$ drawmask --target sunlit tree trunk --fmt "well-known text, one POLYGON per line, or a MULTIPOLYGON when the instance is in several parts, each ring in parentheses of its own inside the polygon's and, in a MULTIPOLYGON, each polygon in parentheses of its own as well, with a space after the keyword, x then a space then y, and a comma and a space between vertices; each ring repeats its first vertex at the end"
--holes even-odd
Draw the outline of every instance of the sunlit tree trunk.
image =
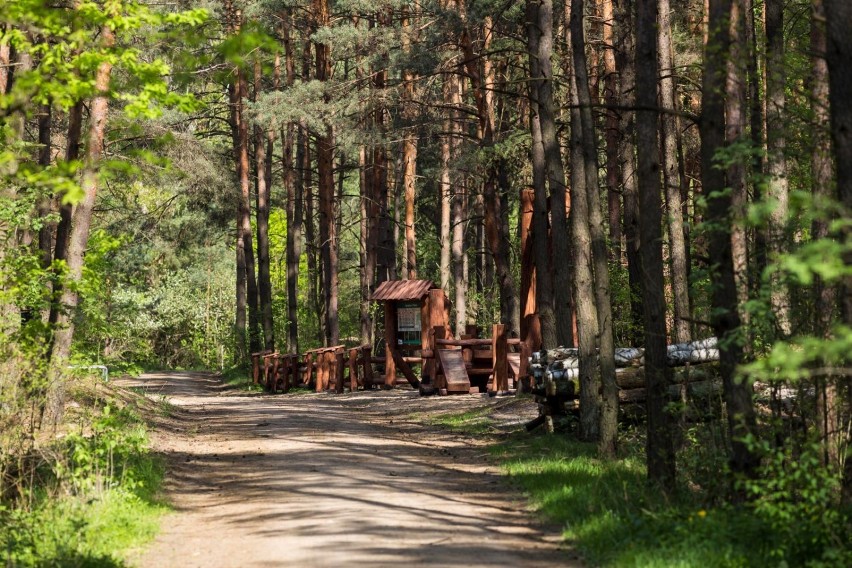
MULTIPOLYGON (((541 330, 543 348, 552 348, 560 344, 556 328, 551 263, 548 238, 550 227, 548 211, 547 178, 547 165, 540 120, 541 111, 539 102, 540 92, 535 81, 529 81, 532 178, 534 193, 533 232, 533 247, 536 270, 536 302, 541 330)), ((541 30, 539 26, 539 16, 540 4, 535 0, 527 0, 526 8, 527 20, 527 42, 529 61, 530 77, 540 77, 541 72, 539 68, 541 30)))
MULTIPOLYGON (((90 105, 90 120, 86 153, 82 174, 83 199, 74 208, 69 235, 66 259, 69 281, 76 283, 81 281, 86 251, 99 182, 99 170, 103 150, 109 103, 109 92, 112 64, 110 60, 103 60, 97 70, 95 80, 95 95, 90 105)), ((78 302, 78 293, 77 286, 67 286, 62 289, 51 351, 51 364, 57 379, 63 374, 68 363, 74 331, 74 317, 78 302)), ((51 410, 60 418, 64 394, 61 380, 55 380, 51 405, 51 410)), ((113 30, 105 24, 101 29, 101 41, 104 47, 109 48, 114 44, 115 39, 113 30)))
POLYGON ((720 342, 720 371, 723 379, 731 452, 730 466, 733 474, 751 474, 758 465, 758 460, 744 440, 755 434, 756 420, 752 399, 753 393, 750 384, 735 379, 736 367, 742 360, 743 351, 738 334, 741 323, 738 311, 736 286, 732 253, 730 228, 733 206, 731 194, 726 191, 725 172, 715 166, 716 153, 725 144, 725 96, 720 86, 725 84, 726 70, 725 60, 732 46, 728 18, 731 11, 731 0, 709 0, 708 37, 704 58, 705 66, 702 89, 701 145, 702 167, 702 186, 707 199, 708 244, 710 258, 713 308, 711 319, 713 329, 720 342))
MULTIPOLYGON (((852 75, 848 72, 852 67, 852 36, 849 32, 852 27, 852 4, 843 0, 824 0, 827 44, 825 52, 829 78, 829 96, 832 138, 835 161, 836 183, 836 198, 847 212, 852 210, 852 75)), ((852 278, 847 277, 839 286, 840 322, 847 326, 852 325, 852 278)), ((843 497, 845 505, 852 503, 852 460, 847 457, 844 464, 843 497)), ((849 416, 852 397, 852 381, 848 375, 837 385, 845 398, 844 412, 849 416)), ((837 237, 841 240, 850 238, 848 225, 837 237)), ((852 264, 852 255, 847 254, 844 260, 847 265, 852 264)), ((850 437, 847 429, 844 442, 849 447, 850 437)))
MULTIPOLYGON (((675 480, 675 454, 667 411, 668 387, 671 382, 671 370, 667 363, 666 303, 664 293, 662 246, 662 208, 660 180, 661 166, 659 158, 658 125, 659 113, 654 110, 657 100, 658 55, 657 20, 657 0, 637 0, 637 38, 635 64, 637 99, 637 146, 655 151, 638 151, 638 187, 641 211, 640 226, 640 245, 645 346, 644 364, 647 393, 647 462, 648 478, 665 492, 671 491, 675 480)), ((679 207, 674 214, 681 215, 679 207)), ((679 193, 679 187, 675 187, 675 193, 679 193)))
MULTIPOLYGON (((256 211, 258 260, 258 278, 259 310, 263 333, 263 349, 274 350, 274 337, 269 249, 269 202, 271 179, 267 177, 269 162, 271 158, 271 148, 266 147, 271 144, 264 128, 256 124, 254 128, 255 148, 255 168, 257 179, 256 211)), ((261 91, 262 72, 260 60, 256 58, 254 68, 254 80, 253 96, 256 101, 261 91)))
POLYGON ((669 0, 659 0, 659 20, 658 49, 660 65, 660 99, 663 108, 668 110, 661 115, 663 158, 662 167, 666 199, 671 261, 671 281, 674 304, 674 338, 676 342, 687 342, 691 340, 688 264, 685 235, 678 150, 680 131, 680 122, 676 113, 677 109, 676 83, 674 79, 676 72, 672 50, 671 23, 671 10, 669 0))

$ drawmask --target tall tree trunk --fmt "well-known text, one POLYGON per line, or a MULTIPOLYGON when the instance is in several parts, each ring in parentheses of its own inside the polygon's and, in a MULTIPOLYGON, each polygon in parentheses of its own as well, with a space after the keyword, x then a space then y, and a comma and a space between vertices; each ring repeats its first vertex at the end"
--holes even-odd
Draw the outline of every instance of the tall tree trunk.
MULTIPOLYGON (((296 165, 302 168, 307 135, 307 124, 300 124, 295 129, 293 124, 288 124, 282 132, 282 161, 283 183, 287 199, 285 212, 287 221, 286 248, 288 315, 288 353, 300 353, 298 330, 298 289, 299 271, 302 249, 301 245, 303 217, 302 206, 304 191, 304 177, 296 174, 293 159, 294 136, 296 136, 296 165)), ((295 81, 295 65, 292 40, 290 35, 292 19, 287 17, 282 28, 285 52, 286 83, 289 88, 295 81)))
MULTIPOLYGON (((589 441, 599 441, 602 409, 601 393, 602 387, 598 365, 596 337, 599 327, 597 310, 595 305, 592 243, 587 185, 588 178, 585 173, 586 163, 584 152, 583 128, 577 74, 575 70, 577 59, 574 55, 577 45, 573 37, 575 33, 583 34, 582 1, 575 0, 565 4, 566 19, 569 23, 565 28, 566 42, 571 48, 571 57, 566 58, 566 73, 570 82, 570 117, 571 121, 570 144, 571 176, 571 225, 573 243, 575 304, 577 315, 577 334, 580 395, 580 438, 589 441)), ((580 45, 585 42, 581 38, 580 45)))
MULTIPOLYGON (((269 249, 269 202, 271 179, 267 177, 269 166, 268 162, 272 157, 269 138, 264 128, 256 124, 254 128, 255 146, 255 157, 257 181, 256 209, 258 261, 258 285, 260 316, 263 332, 263 345, 266 350, 274 350, 274 336, 269 249)), ((260 58, 256 58, 254 69, 254 82, 253 96, 256 101, 260 93, 262 77, 260 58)))
POLYGON ((615 47, 614 28, 616 24, 613 12, 613 0, 599 0, 603 27, 602 37, 604 52, 603 56, 604 66, 604 92, 603 99, 606 107, 605 116, 605 133, 606 177, 610 252, 610 258, 616 262, 621 262, 622 247, 621 192, 622 188, 621 159, 619 152, 619 113, 624 111, 615 110, 618 103, 618 82, 615 47))
POLYGON ((538 88, 538 100, 540 128, 546 163, 547 179, 549 188, 551 231, 551 263, 553 282, 555 317, 555 327, 558 345, 568 346, 574 343, 570 298, 571 264, 569 260, 568 237, 566 214, 566 189, 562 155, 556 129, 554 94, 554 81, 551 59, 553 51, 553 0, 540 0, 538 11, 538 31, 540 35, 538 43, 538 76, 531 76, 538 88), (563 293, 557 293, 558 287, 562 287, 563 293))
MULTIPOLYGON (((418 143, 417 128, 411 123, 407 124, 402 146, 404 200, 405 204, 405 251, 404 256, 408 279, 417 279, 417 265, 415 219, 415 207, 418 143)), ((407 68, 403 73, 403 104, 402 115, 408 121, 414 121, 418 115, 414 104, 416 96, 415 89, 416 74, 407 68)), ((403 30, 402 34, 404 52, 409 53, 413 35, 410 15, 406 9, 401 23, 403 30)))
MULTIPOLYGON (((42 105, 38 117, 38 133, 39 151, 38 164, 44 168, 50 167, 52 154, 51 104, 42 105)), ((50 266, 53 255, 53 243, 55 236, 56 224, 49 220, 40 228, 38 242, 42 267, 46 269, 50 266)), ((54 198, 48 197, 42 200, 39 206, 39 217, 45 219, 52 213, 55 206, 54 198)))
MULTIPOLYGON (((831 130, 835 162, 837 199, 847 212, 852 210, 852 76, 848 73, 852 66, 852 35, 848 33, 852 26, 852 4, 842 0, 824 0, 827 44, 825 53, 829 77, 829 97, 831 117, 831 130)), ((852 325, 852 280, 848 276, 839 286, 841 322, 847 326, 852 325)), ((852 502, 852 459, 846 458, 844 466, 843 491, 843 502, 848 505, 852 502)), ((845 396, 845 414, 849 416, 852 391, 852 382, 847 375, 838 386, 845 396)), ((837 238, 842 242, 848 242, 849 230, 848 225, 837 238)), ((852 259, 848 253, 844 260, 847 265, 852 264, 852 259)), ((848 449, 850 442, 848 428, 845 442, 848 449)))
MULTIPOLYGON (((662 246, 662 210, 660 180, 660 164, 658 152, 658 113, 654 110, 657 100, 658 55, 657 50, 657 0, 638 0, 637 5, 637 39, 635 64, 637 101, 637 146, 647 150, 638 152, 638 185, 641 211, 640 228, 640 245, 644 315, 645 377, 647 388, 647 467, 649 479, 665 492, 672 491, 675 480, 675 453, 667 411, 668 387, 672 382, 671 370, 667 364, 666 303, 664 293, 662 246)), ((679 206, 675 215, 682 215, 679 206)), ((679 185, 674 192, 679 194, 679 185)))
MULTIPOLYGON (((591 243, 594 302, 597 318, 597 327, 592 329, 599 341, 600 403, 599 451, 605 457, 615 457, 618 407, 618 389, 615 378, 614 346, 608 265, 602 211, 600 202, 597 160, 597 148, 591 104, 583 28, 584 0, 573 0, 570 4, 570 26, 572 55, 581 130, 584 184, 587 226, 591 243)), ((580 223, 576 217, 572 222, 580 223)), ((581 424, 583 419, 581 407, 581 424)))
MULTIPOLYGON (((82 174, 82 187, 84 196, 74 209, 69 235, 66 260, 69 280, 74 283, 79 283, 82 278, 84 260, 99 182, 98 177, 104 142, 109 102, 108 97, 112 67, 111 61, 102 61, 98 67, 95 80, 95 96, 90 106, 90 120, 87 149, 82 174)), ((59 303, 61 307, 56 319, 57 325, 54 333, 50 356, 51 365, 55 376, 54 391, 51 402, 52 410, 57 418, 61 417, 64 395, 61 378, 69 359, 74 331, 74 313, 78 304, 78 286, 63 287, 59 303)), ((104 47, 109 48, 113 46, 115 39, 113 30, 105 24, 101 29, 101 41, 104 47)))
MULTIPOLYGON (((622 169, 623 228, 630 294, 630 337, 635 345, 643 342, 643 311, 641 299, 639 248, 639 211, 636 172, 636 147, 634 142, 635 128, 635 112, 628 110, 622 110, 619 128, 622 169)), ((618 72, 618 91, 617 96, 619 108, 628 109, 635 107, 635 75, 633 67, 635 17, 633 10, 633 2, 626 0, 613 0, 615 20, 618 24, 615 29, 616 61, 618 72)))
MULTIPOLYGON (((325 337, 326 345, 338 345, 340 336, 338 313, 338 245, 335 216, 334 151, 334 135, 332 127, 327 125, 324 133, 317 136, 318 191, 320 216, 320 240, 323 274, 323 286, 325 309, 325 337)), ((315 42, 317 81, 330 81, 331 63, 330 46, 323 43, 315 42)), ((321 28, 329 25, 330 17, 328 0, 314 0, 314 15, 317 27, 321 28)))
MULTIPOLYGON (((784 57, 784 0, 765 0, 766 18, 766 66, 767 80, 766 84, 767 162, 768 185, 766 197, 775 204, 770 214, 767 241, 770 253, 776 257, 787 251, 788 203, 788 187, 785 151, 786 144, 785 121, 789 118, 785 116, 786 98, 786 77, 784 57)), ((790 316, 790 301, 788 287, 780 279, 780 272, 775 271, 770 280, 770 301, 775 317, 776 325, 781 337, 789 337, 792 331, 790 316)))
MULTIPOLYGON (((68 111, 68 129, 65 161, 70 162, 79 159, 80 151, 80 143, 82 131, 82 124, 83 102, 79 101, 68 111)), ((67 256, 68 239, 70 232, 73 207, 69 204, 62 204, 60 208, 60 218, 57 228, 54 247, 54 260, 64 260, 67 256)), ((55 320, 52 316, 50 320, 53 324, 55 320)))
POLYGON ((239 221, 244 260, 246 287, 246 303, 248 310, 248 336, 250 353, 260 351, 258 296, 253 239, 253 233, 251 223, 251 194, 249 148, 248 120, 245 114, 244 100, 247 93, 247 81, 242 71, 238 71, 239 94, 237 98, 238 126, 238 161, 237 165, 240 188, 239 221))
POLYGON ((691 340, 688 268, 680 174, 681 169, 678 158, 680 127, 677 111, 676 87, 674 78, 676 71, 672 48, 671 23, 671 12, 669 0, 659 0, 659 33, 658 38, 660 69, 660 99, 665 112, 661 115, 663 158, 663 175, 666 198, 671 262, 671 281, 674 303, 674 342, 687 342, 691 340))
POLYGON ((715 166, 716 152, 725 146, 724 96, 719 88, 726 76, 726 59, 730 52, 731 40, 728 18, 731 11, 731 0, 709 0, 708 37, 704 58, 705 67, 702 85, 701 148, 702 164, 702 186, 708 202, 706 218, 708 222, 710 264, 713 270, 711 276, 713 282, 711 323, 720 343, 720 372, 723 378, 731 449, 731 469, 734 474, 751 474, 758 465, 758 460, 745 442, 746 438, 755 434, 756 421, 752 400, 753 390, 749 384, 735 380, 736 367, 742 360, 742 347, 737 336, 741 324, 737 307, 737 292, 731 248, 730 226, 733 207, 731 195, 725 191, 726 183, 724 172, 715 166))
MULTIPOLYGON (((744 17, 741 0, 732 0, 729 19, 730 51, 727 61, 725 111, 726 129, 726 141, 728 145, 744 142, 746 119, 745 113, 746 107, 745 52, 743 47, 744 29, 744 17)), ((742 156, 731 161, 727 169, 727 183, 731 190, 732 217, 731 222, 731 232, 733 267, 741 322, 747 329, 750 322, 749 314, 744 308, 749 298, 749 253, 747 229, 745 220, 748 197, 746 181, 746 165, 750 161, 742 156)))
MULTIPOLYGON (((541 128, 539 97, 540 93, 535 80, 529 82, 531 145, 532 171, 534 194, 534 207, 532 227, 533 247, 536 270, 536 301, 541 329, 543 348, 552 348, 560 344, 556 328, 551 262, 548 239, 550 231, 546 182, 547 178, 547 166, 541 128)), ((535 0, 527 0, 526 8, 527 22, 527 37, 530 72, 530 77, 540 77, 539 62, 541 31, 539 27, 539 14, 540 4, 535 0)))
MULTIPOLYGON (((829 78, 826 60, 826 27, 823 0, 813 0, 811 26, 812 82, 811 95, 814 112, 814 140, 811 169, 814 199, 819 201, 833 198, 833 166, 831 158, 831 140, 829 130, 830 119, 829 106, 829 78)), ((842 398, 838 388, 838 378, 829 376, 820 379, 816 385, 817 426, 823 447, 823 463, 839 470, 843 462, 841 453, 843 428, 840 419, 842 398)), ((835 284, 827 284, 817 277, 814 288, 814 305, 815 335, 830 340, 833 336, 833 326, 837 316, 838 290, 835 284)), ((816 240, 830 238, 829 226, 831 219, 818 216, 812 224, 812 238, 816 240)))

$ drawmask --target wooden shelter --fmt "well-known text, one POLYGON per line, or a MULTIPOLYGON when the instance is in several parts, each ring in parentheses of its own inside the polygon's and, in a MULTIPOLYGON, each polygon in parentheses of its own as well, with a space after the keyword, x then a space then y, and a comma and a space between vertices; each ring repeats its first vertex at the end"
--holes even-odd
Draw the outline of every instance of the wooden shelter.
POLYGON ((382 303, 384 308, 385 346, 385 387, 391 387, 395 384, 397 371, 402 372, 410 384, 417 389, 421 384, 408 363, 420 361, 423 365, 421 376, 427 383, 434 375, 434 359, 422 359, 423 352, 434 350, 434 334, 433 330, 436 326, 444 328, 449 336, 449 304, 442 289, 436 288, 430 280, 395 280, 382 282, 371 295, 370 300, 382 303))

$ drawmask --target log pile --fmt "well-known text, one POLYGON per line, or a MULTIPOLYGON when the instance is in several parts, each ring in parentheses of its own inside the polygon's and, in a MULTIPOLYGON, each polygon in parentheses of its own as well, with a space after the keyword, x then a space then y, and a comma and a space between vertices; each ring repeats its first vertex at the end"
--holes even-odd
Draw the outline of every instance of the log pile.
MULTIPOLYGON (((554 421, 577 409, 576 394, 579 390, 578 378, 579 370, 578 350, 574 348, 557 348, 533 353, 529 360, 529 372, 532 377, 533 391, 539 403, 541 417, 527 425, 530 429, 542 424, 547 424, 549 430, 554 427, 554 421)), ((669 388, 669 394, 673 401, 680 401, 686 404, 698 400, 703 407, 712 409, 721 392, 718 365, 719 353, 716 337, 687 343, 668 345, 667 362, 673 369, 673 383, 669 388)), ((643 415, 646 396, 644 373, 644 349, 631 347, 617 348, 615 354, 616 378, 619 388, 619 401, 624 415, 635 417, 643 415)))

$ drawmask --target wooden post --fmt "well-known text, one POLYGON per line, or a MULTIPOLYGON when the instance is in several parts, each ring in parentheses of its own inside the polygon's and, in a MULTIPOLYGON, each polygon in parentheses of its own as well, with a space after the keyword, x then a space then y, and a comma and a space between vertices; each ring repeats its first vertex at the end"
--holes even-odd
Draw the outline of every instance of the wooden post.
MULTIPOLYGON (((424 351, 433 349, 434 347, 432 340, 430 317, 430 294, 421 302, 421 356, 424 351)), ((431 384, 434 374, 434 366, 433 359, 427 360, 425 358, 421 368, 421 380, 426 383, 431 384)))
POLYGON ((507 358, 508 348, 508 339, 506 325, 502 324, 494 324, 492 334, 492 359, 493 379, 494 390, 499 393, 508 391, 508 362, 507 358))
POLYGON ((317 376, 315 388, 316 393, 324 391, 327 386, 328 378, 328 360, 324 351, 320 351, 317 356, 317 376))
MULTIPOLYGON (((290 388, 291 364, 291 355, 288 354, 281 358, 280 367, 281 375, 282 391, 285 393, 289 392, 290 388)), ((295 368, 292 371, 295 383, 295 368)))
POLYGON ((396 380, 396 366, 392 352, 396 350, 397 322, 397 311, 395 302, 391 301, 384 302, 385 320, 385 345, 386 349, 385 372, 385 388, 393 388, 396 380))
POLYGON ((521 189, 521 221, 520 226, 521 274, 520 305, 521 315, 520 327, 520 336, 522 341, 528 338, 530 321, 527 317, 537 312, 536 299, 536 274, 533 250, 533 241, 532 226, 534 194, 533 189, 521 189))
MULTIPOLYGON (((438 358, 437 350, 441 348, 435 341, 434 346, 434 356, 436 374, 433 385, 437 389, 446 389, 447 386, 443 371, 437 363, 437 356, 438 358)), ((446 326, 442 325, 437 325, 433 327, 433 340, 445 339, 447 334, 446 326)))
POLYGON ((273 380, 277 386, 277 384, 279 371, 281 366, 281 358, 280 354, 276 354, 273 358, 272 371, 273 380))
POLYGON ((363 380, 365 388, 374 388, 374 379, 371 359, 372 359, 372 345, 366 345, 362 347, 363 380))
POLYGON ((311 384, 313 376, 313 370, 314 357, 312 353, 306 353, 304 357, 304 361, 306 366, 304 380, 305 385, 309 388, 311 384))
POLYGON ((359 348, 354 348, 349 350, 348 355, 348 364, 349 374, 350 392, 356 392, 360 383, 358 371, 358 357, 360 350, 359 348))
POLYGON ((252 375, 254 384, 258 384, 259 382, 260 369, 259 366, 260 353, 251 353, 252 367, 252 375))
POLYGON ((335 388, 337 394, 342 394, 344 391, 344 347, 338 347, 334 353, 335 366, 336 390, 335 388))

